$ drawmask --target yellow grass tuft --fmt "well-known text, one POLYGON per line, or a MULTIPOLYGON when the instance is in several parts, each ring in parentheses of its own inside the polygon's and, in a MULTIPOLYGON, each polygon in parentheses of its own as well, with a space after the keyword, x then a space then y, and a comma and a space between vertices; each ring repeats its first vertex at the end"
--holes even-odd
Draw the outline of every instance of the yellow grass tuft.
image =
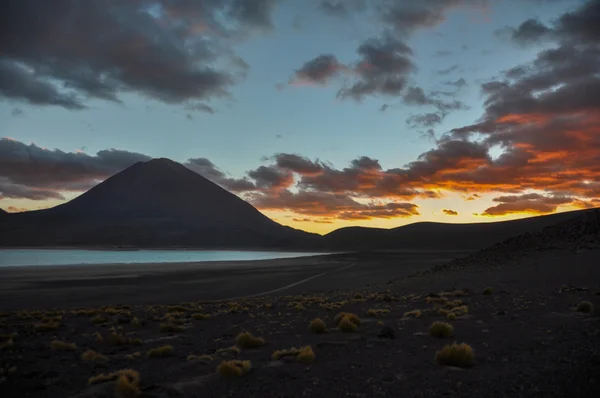
POLYGON ((456 297, 462 297, 467 295, 467 293, 462 290, 456 290, 452 292, 452 295, 456 297))
POLYGON ((386 314, 390 312, 390 310, 386 309, 369 309, 366 314, 367 314, 368 317, 377 317, 386 314))
POLYGON ((105 317, 98 315, 95 316, 91 318, 91 322, 94 324, 103 324, 108 322, 109 320, 105 317))
POLYGON ((173 354, 173 346, 169 345, 165 345, 165 346, 155 348, 148 350, 146 356, 149 358, 160 358, 169 356, 173 354))
POLYGON ((131 321, 132 322, 130 322, 132 326, 136 327, 140 327, 141 326, 141 322, 138 317, 134 317, 131 321))
POLYGON ((309 331, 312 333, 321 334, 319 333, 324 333, 328 330, 325 323, 322 319, 318 318, 314 318, 309 324, 309 331))
POLYGON ((139 386, 140 382, 139 373, 135 371, 131 370, 129 372, 125 372, 119 375, 115 387, 115 392, 116 398, 135 398, 140 396, 141 392, 139 386))
POLYGON ((186 329, 184 327, 172 324, 173 323, 161 323, 159 327, 160 332, 165 333, 175 333, 182 332, 186 329))
POLYGON ((493 293, 493 289, 492 287, 488 287, 484 289, 483 292, 484 295, 491 295, 493 293))
POLYGON ((422 314, 421 310, 417 310, 419 309, 415 310, 414 310, 406 312, 403 315, 403 317, 408 317, 419 318, 423 315, 422 314))
POLYGON ((300 349, 293 347, 290 349, 282 350, 278 350, 274 352, 273 351, 272 358, 274 360, 278 360, 286 356, 296 356, 300 351, 300 349))
POLYGON ((55 331, 61 326, 57 323, 41 323, 34 326, 34 330, 37 332, 42 332, 55 331))
POLYGON ((594 311, 594 307, 592 303, 588 301, 583 301, 579 303, 577 307, 577 311, 580 312, 588 314, 592 313, 594 311))
POLYGON ((74 343, 69 343, 59 340, 52 340, 50 344, 52 350, 57 351, 73 351, 77 349, 77 345, 74 343))
POLYGON ((113 331, 107 339, 108 344, 118 346, 127 344, 128 341, 124 336, 113 331))
POLYGON ((130 380, 137 379, 139 380, 139 374, 137 371, 130 369, 123 369, 115 372, 110 373, 106 374, 100 374, 92 377, 88 379, 88 384, 92 385, 109 381, 115 380, 120 376, 124 376, 130 379, 130 380))
POLYGON ((93 350, 89 349, 87 351, 82 354, 81 359, 87 362, 102 362, 109 361, 107 357, 93 350))
POLYGON ((195 320, 202 320, 207 319, 211 317, 210 314, 194 313, 196 314, 192 314, 192 318, 195 320))
POLYGON ((97 331, 95 334, 96 339, 97 343, 101 344, 105 341, 104 340, 101 334, 97 331))
POLYGON ((445 297, 428 297, 425 299, 426 303, 430 304, 432 303, 436 304, 437 303, 444 304, 449 300, 445 297))
POLYGON ((344 316, 340 321, 338 325, 339 330, 343 332, 353 332, 357 330, 358 328, 357 326, 352 320, 349 316, 344 316))
POLYGON ((239 377, 246 374, 252 370, 252 366, 250 361, 231 360, 229 361, 224 361, 219 364, 217 368, 217 373, 223 377, 239 377))
POLYGON ((463 306, 456 307, 451 310, 454 313, 458 316, 463 315, 468 313, 469 311, 468 307, 465 305, 461 305, 463 306))
POLYGON ((457 317, 455 313, 448 313, 447 315, 447 319, 450 321, 452 321, 456 320, 457 317))
POLYGON ((434 337, 441 338, 447 338, 453 336, 453 326, 445 322, 437 322, 437 321, 432 323, 429 330, 429 334, 434 337))
POLYGON ((309 364, 315 361, 315 355, 313 350, 311 346, 303 346, 305 347, 301 347, 296 357, 297 361, 304 364, 309 364))
POLYGON ((220 353, 227 354, 231 354, 236 355, 236 356, 240 354, 240 349, 234 345, 230 347, 218 349, 216 352, 216 354, 222 354, 220 353))
POLYGON ((264 345, 265 341, 263 338, 255 337, 248 332, 242 332, 237 336, 236 341, 236 345, 241 348, 256 348, 264 345))
POLYGON ((361 324, 361 320, 360 319, 356 314, 352 313, 344 312, 339 312, 334 318, 334 323, 339 325, 339 323, 344 319, 342 318, 347 318, 351 321, 350 322, 357 326, 361 324))
POLYGON ((447 345, 435 354, 435 362, 440 365, 447 366, 451 366, 465 368, 474 366, 475 361, 473 348, 465 343, 455 344, 447 345))

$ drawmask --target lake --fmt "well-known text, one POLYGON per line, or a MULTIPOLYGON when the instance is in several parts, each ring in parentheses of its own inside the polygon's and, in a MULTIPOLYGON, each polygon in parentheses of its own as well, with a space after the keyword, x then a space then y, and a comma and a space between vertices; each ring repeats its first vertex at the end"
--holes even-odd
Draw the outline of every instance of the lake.
POLYGON ((0 267, 13 266, 75 265, 100 264, 157 263, 171 263, 192 262, 262 260, 299 257, 317 255, 326 253, 290 252, 262 251, 221 251, 199 250, 88 250, 66 249, 8 249, 0 251, 0 267))

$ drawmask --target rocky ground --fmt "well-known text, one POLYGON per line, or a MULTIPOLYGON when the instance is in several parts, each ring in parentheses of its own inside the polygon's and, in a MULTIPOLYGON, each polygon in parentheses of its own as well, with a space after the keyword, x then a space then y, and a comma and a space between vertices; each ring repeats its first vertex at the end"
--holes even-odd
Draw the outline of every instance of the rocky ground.
POLYGON ((600 394, 600 252, 596 229, 586 229, 587 221, 577 226, 562 226, 559 232, 513 240, 467 258, 377 286, 290 296, 272 296, 233 301, 188 302, 165 305, 116 305, 99 307, 5 312, 0 314, 0 396, 5 397, 267 397, 397 396, 526 397, 591 397, 600 394), (449 367, 435 361, 436 353, 453 342, 469 344, 473 351, 473 360, 460 361, 449 367), (102 381, 90 379, 100 374, 109 374, 126 368, 139 372, 139 387, 135 378, 102 381), (315 358, 290 355, 274 360, 274 351, 310 345, 315 358), (216 371, 220 363, 230 360, 250 361, 234 371, 241 374, 228 377, 216 371), (453 329, 449 337, 433 337, 429 327, 435 322, 447 322, 453 329), (340 312, 354 313, 361 321, 357 326, 337 325, 336 316, 340 312), (251 348, 235 337, 246 331, 261 339, 251 348), (312 333, 308 325, 315 317, 325 321, 326 333, 312 333), (104 356, 94 361, 88 349, 104 356), (169 346, 160 352, 152 349, 169 346))

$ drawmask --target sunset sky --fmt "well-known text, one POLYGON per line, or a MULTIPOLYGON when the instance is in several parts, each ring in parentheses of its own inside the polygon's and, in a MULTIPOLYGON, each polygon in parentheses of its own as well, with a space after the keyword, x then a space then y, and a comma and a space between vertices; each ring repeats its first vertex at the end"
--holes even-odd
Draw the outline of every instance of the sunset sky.
POLYGON ((74 1, 8 0, 0 16, 0 138, 0 208, 11 211, 49 207, 73 198, 101 181, 140 160, 163 156, 179 162, 246 200, 279 223, 322 234, 343 226, 357 225, 389 228, 419 221, 464 222, 494 221, 600 205, 600 0, 138 0, 74 1))

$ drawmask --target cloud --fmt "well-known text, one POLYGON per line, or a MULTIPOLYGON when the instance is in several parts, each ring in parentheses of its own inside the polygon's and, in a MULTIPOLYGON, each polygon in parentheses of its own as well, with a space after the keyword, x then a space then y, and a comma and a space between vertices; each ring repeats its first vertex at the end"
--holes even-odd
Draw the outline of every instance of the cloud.
POLYGON ((434 113, 430 113, 414 115, 410 116, 406 121, 406 122, 410 127, 415 128, 423 127, 428 128, 432 127, 438 124, 442 123, 444 117, 443 113, 435 112, 434 113))
POLYGON ((460 65, 456 64, 444 69, 439 70, 438 69, 437 74, 442 75, 446 75, 451 73, 455 71, 460 67, 458 66, 460 65))
POLYGON ((459 214, 458 212, 453 210, 448 209, 444 209, 442 210, 445 215, 452 216, 458 216, 459 214))
POLYGON ((284 189, 290 187, 294 182, 294 177, 292 173, 286 170, 271 166, 261 166, 256 169, 248 172, 249 177, 256 181, 256 185, 258 189, 275 190, 284 189))
POLYGON ((435 52, 435 56, 440 57, 445 57, 453 55, 453 52, 448 50, 439 50, 435 52))
POLYGON ((214 108, 206 104, 201 103, 197 103, 195 104, 191 104, 186 107, 187 110, 203 112, 211 114, 214 114, 215 112, 214 108))
POLYGON ((22 109, 20 108, 14 108, 13 110, 12 108, 11 115, 14 116, 19 116, 23 114, 24 113, 22 109))
POLYGON ((238 179, 229 177, 217 167, 207 158, 191 158, 182 164, 186 167, 222 187, 232 192, 238 193, 243 192, 256 190, 257 188, 255 184, 246 178, 242 178, 238 179))
POLYGON ((82 191, 90 188, 106 178, 139 161, 147 161, 151 157, 138 153, 114 149, 102 150, 91 156, 81 152, 64 152, 57 149, 51 150, 39 147, 34 144, 27 145, 21 142, 3 137, 0 141, 0 195, 13 198, 27 198, 35 200, 41 200, 49 198, 63 199, 61 192, 66 191, 82 191))
POLYGON ((307 62, 299 69, 295 72, 294 77, 290 80, 290 84, 304 84, 302 83, 325 85, 328 81, 342 72, 348 70, 348 67, 340 63, 334 55, 328 54, 323 54, 307 62))
POLYGON ((0 43, 0 95, 11 100, 19 100, 38 105, 53 105, 72 110, 87 109, 87 99, 93 98, 120 103, 121 94, 131 92, 172 104, 230 96, 229 88, 238 81, 237 69, 245 69, 243 60, 234 54, 230 43, 273 28, 271 16, 279 0, 228 0, 218 1, 146 0, 119 2, 61 0, 42 6, 35 0, 23 0, 11 3, 0 15, 0 35, 4 38, 0 43), (225 68, 227 63, 231 64, 232 70, 225 68))
POLYGON ((358 77, 357 81, 340 89, 338 93, 338 98, 344 99, 351 98, 361 102, 365 97, 374 95, 399 96, 407 86, 406 76, 416 69, 410 57, 413 52, 403 41, 390 34, 385 34, 381 37, 369 39, 362 43, 357 50, 360 58, 354 71, 358 77))
POLYGON ((363 11, 367 8, 367 0, 320 0, 319 5, 320 8, 325 14, 337 17, 347 17, 354 12, 358 12, 363 11))
POLYGON ((9 212, 13 213, 20 212, 24 212, 30 210, 26 208, 22 208, 13 206, 8 206, 6 210, 9 212))
POLYGON ((561 196, 546 196, 535 193, 530 194, 505 196, 494 198, 493 201, 501 203, 487 209, 480 215, 487 216, 499 216, 517 213, 529 213, 542 214, 554 212, 561 205, 570 204, 575 200, 571 197, 561 196))

